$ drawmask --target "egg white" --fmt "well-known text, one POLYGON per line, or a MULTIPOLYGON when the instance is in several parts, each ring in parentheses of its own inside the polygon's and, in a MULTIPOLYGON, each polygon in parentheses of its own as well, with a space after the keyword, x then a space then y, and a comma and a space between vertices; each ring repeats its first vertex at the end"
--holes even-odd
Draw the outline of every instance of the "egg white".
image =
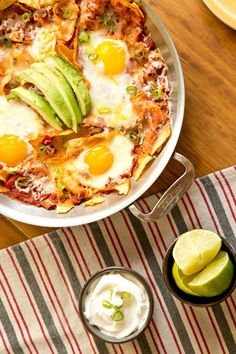
POLYGON ((28 46, 28 50, 32 57, 36 60, 40 60, 44 59, 47 55, 53 52, 56 44, 56 36, 58 31, 58 27, 53 24, 52 24, 42 27, 37 27, 35 30, 35 36, 33 41, 31 45, 28 46))
MULTIPOLYGON (((126 87, 132 85, 133 77, 128 74, 126 69, 128 64, 129 55, 126 43, 121 40, 110 39, 96 32, 90 34, 90 40, 82 45, 80 49, 80 60, 84 69, 84 74, 91 84, 90 91, 92 103, 92 109, 91 113, 92 119, 95 123, 100 116, 104 121, 105 125, 114 128, 124 127, 125 128, 131 128, 136 124, 137 116, 133 109, 132 103, 130 100, 130 96, 126 91, 126 87), (125 50, 126 56, 126 67, 123 73, 115 75, 106 75, 104 71, 104 66, 102 61, 95 63, 88 58, 88 53, 93 50, 104 41, 110 41, 116 43, 125 50), (108 114, 99 113, 98 110, 102 106, 106 106, 110 108, 112 112, 108 114)), ((115 58, 111 58, 112 61, 115 58)))
POLYGON ((7 101, 6 96, 0 96, 0 136, 11 134, 19 137, 26 142, 27 146, 28 154, 32 152, 33 148, 28 142, 29 140, 37 137, 42 129, 42 125, 40 120, 36 112, 35 112, 28 106, 22 102, 15 100, 7 101))
POLYGON ((127 136, 117 135, 113 139, 106 141, 102 142, 101 145, 106 145, 109 149, 112 154, 114 159, 111 167, 108 171, 103 174, 99 175, 92 175, 89 171, 89 166, 84 162, 85 156, 89 149, 85 149, 76 159, 67 163, 65 167, 66 170, 73 175, 77 174, 78 178, 78 183, 82 184, 82 185, 97 189, 103 189, 110 180, 119 182, 120 176, 121 175, 126 172, 129 172, 132 166, 133 157, 132 154, 133 145, 127 136), (89 174, 89 177, 84 177, 84 173, 89 174))

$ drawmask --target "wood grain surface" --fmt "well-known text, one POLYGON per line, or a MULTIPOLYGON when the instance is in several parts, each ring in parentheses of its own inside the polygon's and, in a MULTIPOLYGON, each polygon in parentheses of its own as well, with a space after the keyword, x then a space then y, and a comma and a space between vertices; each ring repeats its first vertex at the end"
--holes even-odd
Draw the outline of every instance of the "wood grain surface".
MULTIPOLYGON (((235 113, 236 91, 236 32, 218 20, 208 9, 201 0, 148 0, 150 4, 163 21, 173 39, 180 57, 184 73, 186 90, 186 106, 184 124, 176 150, 191 160, 195 167, 197 176, 201 176, 236 164, 236 120, 235 113)), ((0 249, 51 230, 49 229, 28 225, 0 217, 0 249)), ((162 175, 150 189, 147 193, 163 190, 181 173, 181 166, 171 161, 162 175)))

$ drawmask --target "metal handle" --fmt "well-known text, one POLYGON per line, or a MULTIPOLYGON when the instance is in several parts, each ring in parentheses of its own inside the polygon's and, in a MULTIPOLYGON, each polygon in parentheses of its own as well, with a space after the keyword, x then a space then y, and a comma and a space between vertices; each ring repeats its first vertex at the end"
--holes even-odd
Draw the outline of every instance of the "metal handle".
POLYGON ((188 159, 182 155, 178 153, 174 153, 172 158, 180 162, 185 166, 185 171, 166 191, 159 200, 154 207, 151 212, 147 213, 141 212, 133 203, 129 208, 133 215, 134 215, 139 219, 143 221, 150 222, 155 221, 161 218, 169 212, 177 203, 187 191, 189 189, 193 182, 195 175, 194 167, 192 163, 188 159))

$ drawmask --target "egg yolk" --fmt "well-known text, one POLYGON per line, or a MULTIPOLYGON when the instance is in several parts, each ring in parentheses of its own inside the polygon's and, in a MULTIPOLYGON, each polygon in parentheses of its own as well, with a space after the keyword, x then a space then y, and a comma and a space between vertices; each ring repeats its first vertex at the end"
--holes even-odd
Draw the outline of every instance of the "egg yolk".
POLYGON ((98 60, 99 60, 103 61, 105 74, 109 75, 113 75, 118 74, 124 71, 126 66, 126 53, 124 48, 118 44, 110 41, 103 41, 102 43, 97 46, 96 51, 98 55, 98 60))
POLYGON ((91 174, 95 175, 99 175, 104 173, 108 171, 111 167, 113 163, 113 155, 110 151, 108 147, 104 145, 97 145, 88 151, 85 156, 85 163, 89 166, 89 170, 91 174))
POLYGON ((6 164, 11 167, 13 167, 17 165, 23 160, 27 157, 27 147, 26 143, 17 136, 16 135, 12 135, 8 134, 10 135, 4 135, 0 137, 0 161, 6 164))

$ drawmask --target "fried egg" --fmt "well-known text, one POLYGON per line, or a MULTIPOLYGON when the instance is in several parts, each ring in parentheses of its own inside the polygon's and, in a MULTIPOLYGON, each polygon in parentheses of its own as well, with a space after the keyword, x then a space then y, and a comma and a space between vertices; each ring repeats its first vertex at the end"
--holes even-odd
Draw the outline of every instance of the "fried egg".
POLYGON ((42 126, 39 118, 37 114, 25 104, 16 100, 8 102, 5 96, 0 96, 0 162, 4 163, 8 166, 13 167, 17 165, 27 157, 32 151, 32 146, 27 142, 31 139, 36 138, 42 129, 42 126))
POLYGON ((127 93, 126 88, 132 85, 132 76, 127 73, 127 67, 129 59, 129 55, 126 43, 124 41, 105 37, 96 32, 90 34, 90 38, 88 42, 82 44, 80 50, 80 60, 84 68, 84 74, 90 83, 90 91, 92 102, 92 120, 96 122, 98 120, 102 118, 106 126, 114 128, 124 127, 125 128, 131 128, 135 125, 137 118, 136 114, 133 109, 132 103, 130 100, 130 95, 127 93))
MULTIPOLYGON (((77 158, 71 161, 71 160, 66 163, 64 167, 65 175, 74 179, 77 178, 77 182, 82 185, 85 186, 100 190, 104 189, 109 182, 118 182, 122 179, 121 175, 130 171, 132 166, 133 158, 132 154, 133 144, 127 136, 117 135, 108 140, 105 139, 97 144, 91 145, 83 150, 77 158)), ((71 186, 74 182, 74 180, 71 184, 71 186)))

